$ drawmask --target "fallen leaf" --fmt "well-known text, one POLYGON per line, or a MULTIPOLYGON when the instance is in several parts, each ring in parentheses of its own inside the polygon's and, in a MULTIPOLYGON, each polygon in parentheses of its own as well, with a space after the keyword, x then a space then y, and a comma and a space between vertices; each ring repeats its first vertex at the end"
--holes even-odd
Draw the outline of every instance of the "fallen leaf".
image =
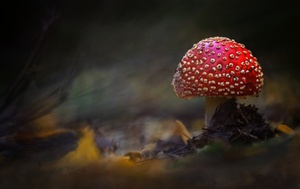
POLYGON ((288 135, 296 134, 296 132, 292 129, 286 125, 284 124, 279 124, 276 129, 277 130, 285 134, 290 134, 288 135))

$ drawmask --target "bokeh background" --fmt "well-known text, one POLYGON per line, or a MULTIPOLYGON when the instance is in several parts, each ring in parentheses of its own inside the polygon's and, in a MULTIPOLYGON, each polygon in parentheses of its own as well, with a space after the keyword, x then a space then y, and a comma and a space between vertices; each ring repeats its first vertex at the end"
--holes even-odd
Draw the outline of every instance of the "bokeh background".
POLYGON ((0 85, 1 99, 1 138, 20 131, 33 130, 32 121, 38 120, 39 126, 77 129, 82 122, 87 122, 98 128, 104 128, 107 137, 121 144, 120 154, 130 150, 139 150, 145 143, 145 138, 139 137, 141 125, 156 128, 161 125, 161 120, 178 119, 184 122, 189 129, 199 126, 204 117, 204 98, 182 100, 176 97, 171 84, 174 72, 183 55, 195 43, 206 37, 217 36, 228 37, 246 45, 258 59, 265 76, 265 85, 259 97, 252 100, 268 121, 287 124, 293 128, 298 128, 300 119, 299 63, 298 26, 300 7, 296 1, 285 1, 231 0, 227 1, 217 0, 184 0, 147 1, 129 0, 125 1, 113 0, 60 1, 34 0, 11 1, 2 6, 2 27, 0 59, 1 63, 0 85))

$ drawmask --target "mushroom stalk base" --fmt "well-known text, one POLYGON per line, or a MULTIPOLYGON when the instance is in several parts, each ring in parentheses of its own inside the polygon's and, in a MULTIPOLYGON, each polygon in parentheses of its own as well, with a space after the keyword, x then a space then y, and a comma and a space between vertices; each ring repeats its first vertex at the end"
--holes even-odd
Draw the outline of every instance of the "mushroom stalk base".
POLYGON ((226 97, 205 97, 205 127, 208 128, 210 124, 211 119, 215 112, 218 106, 222 103, 228 100, 228 98, 226 97))

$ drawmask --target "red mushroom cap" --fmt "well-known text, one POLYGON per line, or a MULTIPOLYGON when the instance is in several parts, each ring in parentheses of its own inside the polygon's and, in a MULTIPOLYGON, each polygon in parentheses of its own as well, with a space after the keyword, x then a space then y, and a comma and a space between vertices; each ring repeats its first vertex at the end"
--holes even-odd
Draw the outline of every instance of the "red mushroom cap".
POLYGON ((178 97, 186 99, 199 96, 231 97, 242 96, 258 96, 264 83, 262 68, 259 64, 256 57, 253 56, 250 50, 246 49, 245 45, 235 42, 235 41, 225 37, 211 37, 202 40, 196 44, 189 50, 187 52, 179 64, 176 70, 172 83, 175 92, 178 97))

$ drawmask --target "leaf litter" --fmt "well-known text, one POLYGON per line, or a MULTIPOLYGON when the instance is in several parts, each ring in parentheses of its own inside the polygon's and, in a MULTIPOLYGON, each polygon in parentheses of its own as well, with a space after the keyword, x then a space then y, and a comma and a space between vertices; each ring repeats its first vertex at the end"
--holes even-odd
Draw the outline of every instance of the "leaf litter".
POLYGON ((155 144, 153 144, 146 146, 139 152, 129 152, 124 154, 124 156, 135 162, 139 163, 151 159, 176 158, 182 158, 182 157, 194 154, 202 150, 206 147, 220 144, 223 146, 232 146, 230 147, 241 146, 247 147, 260 142, 265 142, 284 134, 289 135, 295 134, 295 131, 286 125, 280 124, 276 126, 268 122, 263 118, 263 114, 259 113, 258 109, 255 105, 249 104, 248 105, 237 103, 235 98, 232 98, 219 105, 211 119, 210 124, 207 128, 202 128, 203 132, 196 136, 192 136, 182 122, 176 119, 176 123, 177 129, 174 136, 165 140, 158 139, 155 144))

